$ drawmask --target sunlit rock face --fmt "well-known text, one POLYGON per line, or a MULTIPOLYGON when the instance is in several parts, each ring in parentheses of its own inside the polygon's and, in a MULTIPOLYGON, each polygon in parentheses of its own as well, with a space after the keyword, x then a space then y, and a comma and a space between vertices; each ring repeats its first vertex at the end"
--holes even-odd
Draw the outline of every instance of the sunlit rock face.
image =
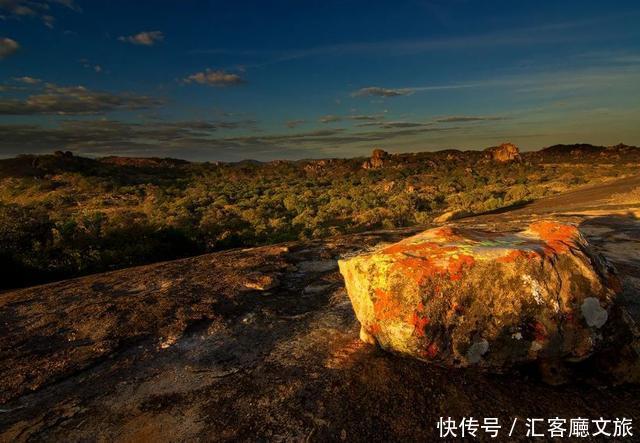
POLYGON ((363 169, 377 169, 381 168, 385 165, 385 161, 389 158, 389 154, 385 151, 381 149, 373 149, 371 158, 365 161, 362 165, 363 169))
POLYGON ((502 163, 511 162, 517 161, 518 162, 522 160, 519 150, 517 146, 511 143, 504 143, 504 144, 486 149, 485 152, 490 160, 502 163))
POLYGON ((603 342, 602 330, 609 319, 616 295, 620 290, 620 282, 601 257, 593 253, 577 227, 552 221, 540 221, 530 225, 526 231, 515 233, 493 233, 444 227, 428 230, 395 244, 338 261, 356 315, 361 324, 361 339, 376 342, 384 349, 447 366, 476 366, 498 370, 522 363, 537 361, 581 361, 596 352, 603 342))

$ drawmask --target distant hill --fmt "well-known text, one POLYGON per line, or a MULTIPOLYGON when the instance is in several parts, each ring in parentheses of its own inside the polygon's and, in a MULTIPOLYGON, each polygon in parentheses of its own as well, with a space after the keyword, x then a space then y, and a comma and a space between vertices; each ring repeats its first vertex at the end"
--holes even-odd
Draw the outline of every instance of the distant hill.
POLYGON ((621 144, 610 146, 599 146, 588 144, 559 144, 543 148, 538 152, 544 156, 553 155, 568 155, 572 156, 590 154, 620 154, 637 153, 639 149, 638 147, 621 144))
POLYGON ((105 163, 113 164, 121 166, 128 166, 150 168, 166 168, 182 166, 188 164, 188 161, 184 160, 169 158, 143 157, 130 157, 111 156, 107 157, 99 158, 98 161, 105 163))
MULTIPOLYGON (((57 151, 53 154, 45 155, 24 154, 13 158, 0 160, 0 177, 15 176, 29 176, 36 177, 48 174, 67 172, 76 172, 88 175, 116 175, 127 171, 135 173, 146 170, 154 174, 172 170, 171 175, 176 175, 176 169, 189 168, 193 165, 213 168, 221 166, 233 167, 270 168, 281 166, 298 167, 304 168, 306 165, 325 164, 329 161, 333 166, 344 165, 355 165, 361 162, 361 158, 345 159, 320 159, 291 161, 283 160, 276 160, 269 162, 248 159, 237 162, 208 162, 202 163, 173 158, 112 156, 91 158, 72 155, 68 152, 57 151)), ((623 144, 611 146, 600 146, 588 144, 557 144, 535 151, 521 152, 522 158, 531 162, 551 162, 583 156, 601 155, 605 157, 609 156, 624 155, 630 160, 640 158, 640 148, 623 144)), ((466 150, 446 149, 446 150, 410 153, 390 154, 385 164, 391 166, 411 165, 421 161, 461 161, 476 161, 484 157, 481 150, 466 150)))
POLYGON ((603 146, 597 146, 589 144, 557 144, 541 149, 540 152, 544 154, 569 154, 573 152, 592 153, 598 153, 608 149, 603 146))

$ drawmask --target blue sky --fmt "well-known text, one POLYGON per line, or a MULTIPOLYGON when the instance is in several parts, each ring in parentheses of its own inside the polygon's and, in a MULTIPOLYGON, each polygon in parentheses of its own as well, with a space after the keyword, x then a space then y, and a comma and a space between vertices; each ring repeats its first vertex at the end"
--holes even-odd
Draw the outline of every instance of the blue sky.
POLYGON ((0 0, 0 157, 67 149, 82 155, 168 156, 196 160, 286 159, 363 156, 377 146, 396 153, 450 148, 480 149, 508 140, 527 150, 558 143, 640 144, 640 4, 636 1, 475 1, 471 0, 375 2, 367 1, 274 1, 268 2, 160 1, 0 0))

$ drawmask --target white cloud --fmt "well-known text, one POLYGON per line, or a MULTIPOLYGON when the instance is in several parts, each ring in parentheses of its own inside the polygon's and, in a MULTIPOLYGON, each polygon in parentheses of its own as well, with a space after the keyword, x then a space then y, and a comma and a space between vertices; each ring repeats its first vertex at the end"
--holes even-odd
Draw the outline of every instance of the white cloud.
POLYGON ((458 115, 454 116, 449 116, 438 118, 434 122, 441 123, 460 123, 469 122, 492 121, 496 121, 507 120, 507 117, 497 116, 471 116, 458 115))
POLYGON ((0 38, 0 60, 8 57, 13 54, 20 49, 20 45, 15 40, 8 38, 0 38))
POLYGON ((24 17, 39 18, 45 26, 51 29, 54 27, 55 17, 50 13, 55 9, 51 6, 62 6, 77 12, 81 12, 81 9, 77 6, 73 0, 0 0, 0 12, 5 12, 6 16, 0 14, 0 18, 5 19, 6 17, 20 19, 24 17))
POLYGON ((223 87, 240 85, 246 82, 240 75, 234 73, 230 73, 223 70, 216 70, 206 69, 205 71, 192 74, 184 79, 184 83, 194 83, 212 86, 223 87))
POLYGON ((414 93, 414 89, 410 88, 400 88, 392 89, 394 88, 372 87, 365 87, 353 92, 352 95, 354 97, 362 97, 371 96, 388 97, 405 96, 410 95, 414 93))
POLYGON ((0 98, 0 115, 81 115, 100 114, 115 111, 126 111, 148 109, 162 105, 163 101, 153 97, 130 94, 118 94, 90 90, 82 86, 65 87, 47 83, 42 86, 38 91, 24 98, 0 98))
POLYGON ((128 36, 121 36, 117 39, 122 42, 127 42, 136 45, 148 46, 152 46, 155 44, 164 40, 164 34, 160 31, 145 31, 134 35, 128 36))
POLYGON ((24 76, 22 77, 16 77, 12 80, 22 83, 32 85, 40 83, 41 81, 40 79, 28 76, 24 76))
POLYGON ((320 122, 325 124, 330 123, 340 122, 342 119, 342 117, 341 116, 331 115, 325 115, 320 118, 319 121, 320 122))
POLYGON ((306 120, 300 119, 296 119, 298 120, 290 120, 285 122, 285 126, 288 128, 292 129, 297 127, 306 123, 306 120))

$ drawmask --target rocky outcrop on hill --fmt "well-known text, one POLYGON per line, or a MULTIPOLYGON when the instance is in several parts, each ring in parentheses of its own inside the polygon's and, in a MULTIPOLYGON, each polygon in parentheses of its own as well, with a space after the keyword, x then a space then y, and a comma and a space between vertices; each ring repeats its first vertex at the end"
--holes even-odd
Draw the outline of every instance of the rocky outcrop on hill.
POLYGON ((390 246, 338 262, 349 296, 362 327, 361 338, 391 351, 452 367, 476 365, 500 371, 518 364, 533 361, 549 363, 582 361, 603 347, 602 329, 622 285, 601 257, 594 253, 576 227, 551 221, 540 221, 531 224, 527 230, 519 233, 491 233, 447 227, 431 229, 390 246))
POLYGON ((374 149, 371 158, 365 161, 362 166, 363 169, 376 169, 381 168, 385 165, 385 161, 389 158, 389 154, 385 151, 381 149, 374 149))
POLYGON ((498 146, 488 148, 484 151, 489 159, 501 163, 517 161, 521 161, 521 158, 519 150, 516 145, 509 143, 505 143, 498 146))

